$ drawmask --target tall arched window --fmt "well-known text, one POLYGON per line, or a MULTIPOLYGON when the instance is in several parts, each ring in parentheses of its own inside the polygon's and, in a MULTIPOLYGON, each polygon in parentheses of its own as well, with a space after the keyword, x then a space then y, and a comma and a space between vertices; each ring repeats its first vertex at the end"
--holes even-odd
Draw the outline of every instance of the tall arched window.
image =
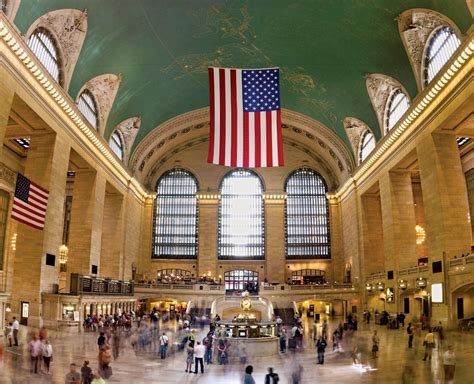
POLYGON ((330 239, 329 216, 328 202, 326 197, 327 189, 326 183, 318 173, 310 169, 300 169, 290 174, 286 182, 285 189, 287 196, 285 208, 286 250, 286 256, 290 259, 307 259, 311 258, 320 259, 325 259, 330 258, 330 239))
POLYGON ((246 170, 234 170, 225 176, 222 182, 220 190, 221 196, 219 207, 219 219, 218 244, 219 258, 224 259, 264 259, 264 224, 263 187, 260 178, 253 172, 246 170))
POLYGON ((98 109, 93 95, 89 90, 85 89, 80 95, 78 99, 78 107, 81 112, 84 116, 95 129, 98 129, 98 109))
POLYGON ((460 40, 455 33, 453 29, 447 26, 442 26, 434 31, 428 43, 424 60, 424 80, 425 86, 429 84, 442 68, 461 44, 460 40))
POLYGON ((408 109, 410 105, 410 101, 404 92, 399 89, 396 89, 389 98, 387 103, 385 128, 387 133, 394 127, 403 115, 408 109))
POLYGON ((112 150, 117 156, 120 160, 123 160, 123 148, 122 139, 119 133, 118 132, 114 132, 110 138, 109 143, 109 145, 112 150))
POLYGON ((360 145, 359 148, 359 164, 363 162, 373 150, 375 147, 375 138, 373 134, 368 130, 362 134, 360 145))
POLYGON ((197 227, 198 221, 197 200, 196 193, 198 189, 197 181, 192 174, 185 170, 181 169, 172 169, 164 174, 157 183, 157 194, 155 202, 155 210, 153 231, 152 258, 189 258, 193 259, 197 257, 197 227))
POLYGON ((43 28, 38 28, 29 36, 28 45, 45 68, 58 83, 58 84, 62 85, 61 63, 58 49, 55 40, 49 31, 43 28))

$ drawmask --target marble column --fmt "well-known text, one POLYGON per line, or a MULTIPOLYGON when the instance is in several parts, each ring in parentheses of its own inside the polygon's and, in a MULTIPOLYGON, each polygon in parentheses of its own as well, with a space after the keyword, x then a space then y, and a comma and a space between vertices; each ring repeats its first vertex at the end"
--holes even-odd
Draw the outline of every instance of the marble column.
POLYGON ((218 218, 218 208, 219 200, 216 198, 203 199, 198 199, 199 209, 199 213, 198 232, 199 236, 198 251, 198 267, 197 276, 201 276, 208 273, 209 270, 213 276, 219 275, 217 265, 218 262, 217 257, 218 253, 217 248, 218 218))
POLYGON ((32 136, 25 166, 24 175, 35 183, 49 191, 49 195, 44 230, 38 230, 19 222, 17 228, 17 236, 12 293, 12 313, 18 317, 20 313, 20 301, 29 302, 29 315, 28 324, 37 327, 42 325, 41 312, 41 292, 53 292, 54 288, 53 284, 58 284, 59 264, 59 249, 61 242, 66 181, 69 161, 70 148, 67 139, 58 135, 51 133, 43 135, 32 136), (56 263, 54 267, 45 265, 46 253, 56 255, 56 263))
MULTIPOLYGON (((285 281, 286 262, 285 253, 285 230, 284 225, 285 219, 284 215, 285 211, 285 198, 267 198, 264 200, 265 208, 265 230, 266 242, 265 246, 266 250, 265 259, 265 278, 271 283, 284 283, 285 281)), ((263 280, 261 275, 259 279, 263 280)), ((281 196, 283 196, 283 192, 281 192, 281 196)))

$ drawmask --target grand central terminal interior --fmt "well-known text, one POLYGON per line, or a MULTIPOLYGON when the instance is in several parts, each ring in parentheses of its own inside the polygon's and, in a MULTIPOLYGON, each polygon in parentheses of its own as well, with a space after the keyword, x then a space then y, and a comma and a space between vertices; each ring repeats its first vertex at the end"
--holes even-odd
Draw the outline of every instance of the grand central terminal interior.
POLYGON ((0 324, 4 334, 0 347, 0 383, 274 383, 473 383, 474 373, 470 366, 474 349, 474 0, 463 0, 0 0, 0 177, 0 324))

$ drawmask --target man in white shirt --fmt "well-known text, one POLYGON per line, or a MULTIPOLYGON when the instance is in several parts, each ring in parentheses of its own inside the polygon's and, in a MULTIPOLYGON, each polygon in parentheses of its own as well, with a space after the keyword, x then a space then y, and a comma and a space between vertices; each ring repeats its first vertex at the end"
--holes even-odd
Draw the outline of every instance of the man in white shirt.
POLYGON ((195 347, 194 346, 195 365, 195 369, 194 374, 198 374, 198 362, 200 365, 201 369, 201 373, 204 373, 203 364, 203 360, 205 352, 205 346, 200 343, 202 342, 198 341, 197 340, 195 347))
POLYGON ((18 346, 18 335, 20 326, 19 321, 15 318, 17 317, 13 317, 13 322, 12 326, 13 332, 14 342, 14 346, 18 346))
POLYGON ((162 336, 160 338, 160 357, 161 359, 165 359, 166 357, 166 353, 168 345, 168 342, 169 340, 165 333, 163 332, 162 336))

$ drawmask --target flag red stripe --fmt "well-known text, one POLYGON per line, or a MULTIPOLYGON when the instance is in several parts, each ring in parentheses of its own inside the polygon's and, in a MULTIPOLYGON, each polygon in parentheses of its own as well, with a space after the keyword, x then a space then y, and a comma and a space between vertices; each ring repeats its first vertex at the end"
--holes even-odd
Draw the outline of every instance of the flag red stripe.
POLYGON ((209 67, 208 71, 210 88, 210 138, 208 154, 208 163, 213 163, 214 145, 214 139, 215 121, 214 110, 215 106, 214 95, 214 69, 209 67))
POLYGON ((36 225, 26 220, 24 220, 18 217, 12 216, 13 219, 17 220, 17 221, 29 226, 33 227, 33 228, 42 230, 44 227, 45 226, 36 225))
POLYGON ((39 200, 34 196, 30 193, 29 196, 28 200, 28 204, 30 204, 34 205, 39 209, 46 210, 47 206, 47 203, 43 202, 44 201, 39 200))
POLYGON ((238 131, 237 122, 237 87, 236 70, 231 70, 230 75, 231 85, 230 83, 231 91, 231 150, 231 166, 236 166, 237 162, 237 129, 238 131))
POLYGON ((40 221, 44 221, 45 216, 46 212, 44 211, 39 212, 34 209, 32 209, 27 205, 20 201, 15 201, 12 210, 15 209, 22 214, 24 210, 25 214, 27 214, 32 215, 35 219, 36 220, 40 221))
POLYGON ((243 114, 243 162, 242 166, 246 168, 249 167, 249 113, 245 112, 243 114))
POLYGON ((261 121, 260 112, 254 112, 255 132, 255 167, 260 167, 261 165, 261 131, 260 133, 261 125, 261 121))
POLYGON ((220 143, 219 160, 219 164, 225 164, 225 156, 226 134, 226 110, 225 87, 225 69, 219 69, 219 73, 220 105, 220 143))
POLYGON ((30 182, 31 183, 30 186, 31 189, 31 185, 35 187, 35 188, 40 189, 38 190, 44 193, 42 194, 46 195, 43 197, 47 199, 49 194, 49 191, 48 191, 42 187, 31 181, 30 182))
POLYGON ((36 223, 45 225, 44 224, 44 220, 41 220, 34 217, 17 209, 18 208, 14 206, 13 208, 12 206, 12 217, 23 217, 28 219, 36 223))
MULTIPOLYGON (((35 208, 30 210, 40 213, 45 214, 47 208, 40 206, 36 204, 32 201, 31 200, 31 195, 30 198, 27 204, 25 202, 25 208, 26 210, 28 206, 35 208)), ((18 202, 17 203, 18 205, 18 202)))
POLYGON ((281 110, 277 110, 277 136, 278 156, 278 166, 282 166, 284 165, 283 156, 283 149, 282 136, 281 115, 281 110))
POLYGON ((266 157, 267 161, 266 163, 267 167, 274 166, 273 161, 272 149, 275 138, 272 137, 272 111, 266 111, 266 148, 267 146, 266 157))

